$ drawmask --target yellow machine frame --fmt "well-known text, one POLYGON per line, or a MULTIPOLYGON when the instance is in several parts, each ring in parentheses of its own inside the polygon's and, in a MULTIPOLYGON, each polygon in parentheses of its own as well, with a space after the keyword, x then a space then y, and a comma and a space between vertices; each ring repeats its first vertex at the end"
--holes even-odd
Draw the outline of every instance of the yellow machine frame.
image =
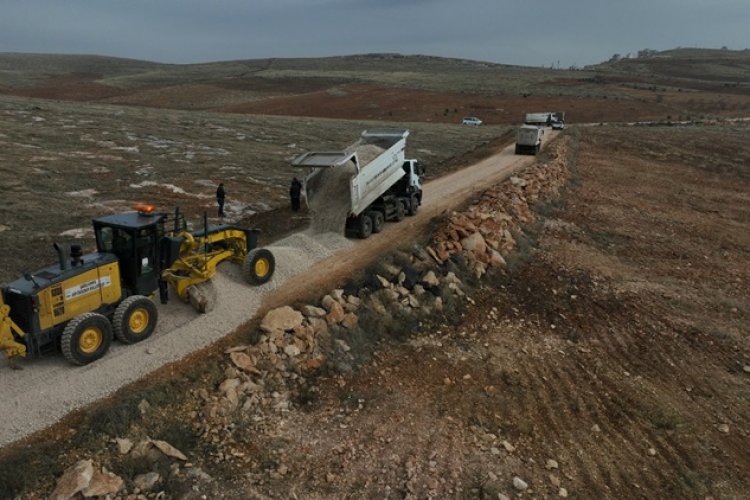
POLYGON ((226 260, 230 260, 242 264, 248 252, 246 235, 244 231, 236 229, 225 229, 197 238, 191 233, 186 231, 179 234, 184 240, 180 247, 180 254, 177 260, 167 269, 162 273, 162 277, 173 286, 178 296, 185 301, 189 301, 189 287, 209 280, 215 275, 218 264, 226 260))

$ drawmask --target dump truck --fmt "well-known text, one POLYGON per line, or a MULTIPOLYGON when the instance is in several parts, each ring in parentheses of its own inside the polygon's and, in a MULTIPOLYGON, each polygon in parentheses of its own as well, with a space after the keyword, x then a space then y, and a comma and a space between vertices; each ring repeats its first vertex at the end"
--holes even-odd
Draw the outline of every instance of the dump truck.
POLYGON ((11 361, 18 356, 38 357, 51 351, 60 351, 68 361, 76 365, 85 365, 102 357, 109 350, 113 336, 126 345, 143 341, 154 332, 159 312, 153 299, 158 291, 162 304, 168 301, 170 287, 182 299, 190 302, 202 313, 208 306, 200 291, 200 285, 213 277, 218 264, 228 259, 243 265, 243 276, 250 284, 262 284, 270 280, 275 268, 274 256, 268 249, 256 248, 257 231, 229 225, 208 227, 205 213, 203 229, 190 232, 184 218, 176 209, 174 214, 156 213, 153 205, 138 205, 135 211, 104 216, 93 220, 97 251, 84 255, 80 245, 53 245, 58 257, 57 262, 0 287, 0 349, 11 361))
POLYGON ((320 180, 332 169, 340 169, 348 179, 349 185, 345 194, 347 207, 345 227, 346 232, 352 232, 363 239, 382 230, 385 221, 400 221, 407 215, 416 214, 423 197, 421 183, 424 169, 416 159, 405 159, 406 140, 409 130, 382 128, 365 130, 357 141, 341 151, 331 151, 307 152, 293 159, 292 165, 309 169, 303 183, 308 206, 319 192, 320 180))
POLYGON ((522 125, 517 132, 517 138, 515 148, 515 154, 532 154, 536 155, 539 151, 541 147, 542 139, 544 132, 543 128, 532 125, 522 125))
POLYGON ((524 115, 524 124, 531 125, 546 126, 550 126, 555 123, 564 123, 565 117, 565 113, 561 111, 556 112, 544 112, 528 113, 524 115))

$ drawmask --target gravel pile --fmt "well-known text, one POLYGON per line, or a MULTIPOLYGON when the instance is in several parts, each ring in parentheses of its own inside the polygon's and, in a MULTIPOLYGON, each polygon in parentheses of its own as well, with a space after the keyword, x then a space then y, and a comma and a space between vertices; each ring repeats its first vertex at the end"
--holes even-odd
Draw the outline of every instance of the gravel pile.
POLYGON ((386 150, 381 147, 377 146, 373 144, 364 144, 356 147, 355 150, 358 156, 360 166, 363 167, 367 165, 378 156, 386 150))

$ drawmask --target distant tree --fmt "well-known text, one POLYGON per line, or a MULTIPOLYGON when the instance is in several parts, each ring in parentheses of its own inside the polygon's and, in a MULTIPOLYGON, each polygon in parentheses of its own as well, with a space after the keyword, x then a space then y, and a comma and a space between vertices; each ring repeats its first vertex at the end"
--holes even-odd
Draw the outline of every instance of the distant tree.
POLYGON ((621 58, 621 54, 617 53, 616 53, 610 58, 609 62, 615 62, 620 60, 621 58))
POLYGON ((721 50, 729 50, 727 46, 725 46, 727 45, 723 46, 722 45, 721 50))

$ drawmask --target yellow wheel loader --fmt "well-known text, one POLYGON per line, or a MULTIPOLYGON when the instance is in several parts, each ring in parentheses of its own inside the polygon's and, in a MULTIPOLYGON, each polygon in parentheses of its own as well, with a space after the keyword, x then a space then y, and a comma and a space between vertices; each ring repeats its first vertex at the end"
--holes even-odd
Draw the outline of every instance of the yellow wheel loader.
MULTIPOLYGON (((50 351, 58 350, 73 364, 84 365, 99 359, 108 351, 113 337, 126 344, 142 341, 152 334, 156 326, 158 311, 152 299, 158 290, 162 303, 167 302, 170 286, 182 300, 189 301, 196 286, 212 278, 219 263, 230 260, 243 265, 243 275, 250 284, 258 285, 270 281, 275 269, 275 258, 269 250, 256 248, 258 231, 225 225, 208 228, 205 215, 203 230, 190 232, 178 209, 174 214, 155 213, 152 206, 138 206, 137 211, 101 217, 93 220, 97 251, 84 255, 77 244, 66 248, 53 244, 59 256, 56 263, 0 287, 0 350, 11 360, 17 356, 38 357, 50 351)), ((199 301, 192 301, 200 312, 205 312, 206 303, 199 301)))

